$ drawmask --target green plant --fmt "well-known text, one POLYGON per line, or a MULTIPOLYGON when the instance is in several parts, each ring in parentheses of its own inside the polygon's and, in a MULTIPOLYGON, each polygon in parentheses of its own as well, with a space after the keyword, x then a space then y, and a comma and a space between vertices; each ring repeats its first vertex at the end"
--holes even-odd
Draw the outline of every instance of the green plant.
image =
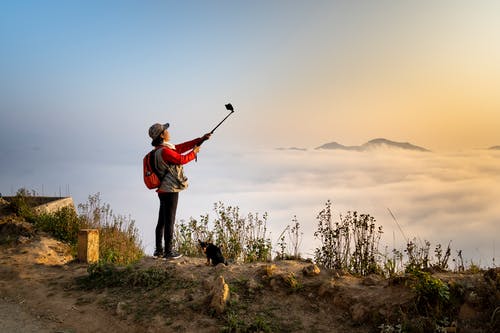
POLYGON ((257 332, 268 333, 277 331, 270 322, 268 318, 263 314, 257 314, 254 319, 253 317, 247 321, 239 316, 238 313, 232 310, 230 310, 225 313, 224 319, 225 323, 221 330, 221 332, 231 333, 235 332, 244 333, 250 333, 257 332))
POLYGON ((381 325, 377 327, 380 329, 379 333, 400 333, 402 332, 402 328, 401 324, 394 325, 386 324, 381 324, 381 325))
POLYGON ((294 273, 288 273, 282 277, 285 284, 292 292, 298 291, 302 289, 304 287, 303 286, 297 278, 294 273))
POLYGON ((288 225, 283 231, 278 238, 277 244, 280 252, 277 252, 277 259, 282 260, 298 260, 301 256, 299 251, 302 239, 301 239, 303 234, 299 231, 300 229, 300 225, 298 221, 295 215, 292 220, 293 225, 288 225), (287 234, 289 243, 285 240, 285 233, 287 234))
POLYGON ((140 259, 144 254, 142 248, 138 230, 135 226, 135 221, 129 217, 114 214, 109 204, 101 203, 100 194, 98 193, 88 197, 88 202, 84 204, 79 204, 78 207, 82 221, 81 225, 99 230, 99 249, 101 261, 125 265, 132 263, 140 259))
POLYGON ((406 266, 406 272, 417 270, 425 270, 430 267, 429 263, 430 263, 429 255, 430 247, 430 242, 426 240, 424 242, 425 245, 418 246, 416 239, 413 239, 413 241, 409 241, 406 246, 405 252, 407 253, 408 258, 408 262, 406 266))
POLYGON ((176 238, 177 246, 185 255, 196 255, 201 254, 198 245, 198 239, 206 241, 210 241, 220 246, 226 258, 231 260, 248 262, 261 261, 266 261, 270 259, 272 247, 271 242, 267 234, 267 212, 260 218, 259 214, 249 214, 245 217, 240 216, 239 207, 226 206, 220 202, 214 205, 215 217, 214 221, 211 223, 208 215, 202 216, 199 221, 195 219, 191 218, 188 224, 183 222, 176 226, 176 238), (208 227, 212 224, 212 230, 208 227))
POLYGON ((163 284, 169 280, 169 276, 166 270, 158 267, 152 267, 145 269, 136 269, 132 266, 120 267, 110 263, 98 262, 99 263, 91 264, 87 269, 88 275, 80 278, 77 281, 82 288, 89 289, 97 289, 117 287, 134 288, 143 288, 147 290, 153 289, 163 284))
POLYGON ((451 250, 450 246, 451 242, 450 242, 447 247, 445 252, 443 255, 443 250, 441 244, 437 244, 435 248, 435 254, 437 261, 433 266, 433 267, 443 271, 448 269, 448 262, 451 254, 451 250))
POLYGON ((421 314, 428 316, 439 317, 442 313, 443 309, 447 306, 450 300, 450 290, 448 285, 441 280, 432 276, 430 273, 418 270, 414 270, 409 272, 413 282, 412 287, 416 293, 416 302, 417 308, 421 314))
POLYGON ((205 216, 200 216, 200 221, 190 218, 189 222, 182 221, 176 226, 175 231, 175 245, 181 253, 187 256, 191 256, 195 257, 201 254, 201 250, 198 244, 198 240, 207 241, 211 241, 213 237, 213 232, 209 231, 208 225, 209 221, 208 215, 203 215, 205 216))
POLYGON ((31 191, 24 188, 22 188, 17 191, 15 196, 11 199, 10 203, 10 207, 15 214, 23 218, 30 223, 34 223, 35 218, 36 214, 33 208, 34 204, 34 199, 37 195, 36 191, 32 190, 31 191))
POLYGON ((329 269, 344 269, 354 274, 365 275, 379 271, 377 260, 379 241, 382 233, 382 227, 376 227, 374 218, 369 215, 365 214, 358 215, 358 212, 348 212, 346 216, 340 216, 339 220, 333 224, 331 210, 331 202, 327 200, 326 207, 317 215, 318 223, 318 229, 313 235, 321 241, 322 246, 315 249, 315 261, 319 264, 329 269))
POLYGON ((78 232, 82 226, 82 222, 73 208, 67 207, 63 207, 63 208, 53 213, 45 213, 34 217, 34 221, 35 227, 39 230, 49 233, 57 239, 75 246, 77 244, 78 236, 78 232))

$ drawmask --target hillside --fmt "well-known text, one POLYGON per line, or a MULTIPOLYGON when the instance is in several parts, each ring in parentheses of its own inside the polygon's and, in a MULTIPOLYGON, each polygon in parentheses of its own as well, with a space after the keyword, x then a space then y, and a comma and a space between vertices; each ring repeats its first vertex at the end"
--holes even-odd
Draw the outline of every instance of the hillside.
POLYGON ((367 151, 381 149, 400 149, 414 151, 425 152, 429 152, 429 150, 425 148, 414 145, 410 143, 404 142, 397 142, 389 140, 382 138, 378 138, 369 141, 360 146, 347 146, 340 144, 336 142, 332 142, 324 144, 315 149, 337 150, 360 151, 367 151))
POLYGON ((1 248, 0 263, 0 318, 5 329, 15 332, 270 332, 395 332, 396 325, 403 324, 407 332, 430 332, 438 312, 450 319, 438 321, 441 328, 449 332, 470 332, 492 332, 500 328, 500 269, 471 274, 435 273, 432 281, 442 281, 448 286, 451 297, 445 308, 434 299, 421 299, 430 295, 419 293, 412 278, 406 275, 388 279, 375 275, 356 277, 340 271, 321 270, 310 262, 300 261, 281 261, 269 263, 236 264, 207 267, 203 258, 188 258, 167 262, 146 257, 132 267, 94 266, 88 271, 88 265, 74 261, 68 246, 34 230, 31 225, 13 216, 3 216, 0 221, 1 248))

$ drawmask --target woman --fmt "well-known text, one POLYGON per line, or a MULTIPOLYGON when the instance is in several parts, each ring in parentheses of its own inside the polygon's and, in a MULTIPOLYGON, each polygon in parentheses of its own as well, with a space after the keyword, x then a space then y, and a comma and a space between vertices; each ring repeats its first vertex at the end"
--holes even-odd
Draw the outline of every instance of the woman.
POLYGON ((175 145, 170 143, 169 123, 163 124, 156 123, 149 128, 149 135, 152 139, 152 145, 156 147, 155 156, 156 168, 161 179, 161 184, 157 191, 160 202, 159 216, 155 232, 155 247, 154 256, 169 259, 176 259, 182 256, 173 249, 173 235, 179 192, 188 187, 187 180, 184 174, 183 165, 195 159, 199 151, 201 143, 210 138, 211 134, 207 133, 202 137, 183 143, 175 145), (162 246, 162 240, 164 240, 164 249, 162 246))

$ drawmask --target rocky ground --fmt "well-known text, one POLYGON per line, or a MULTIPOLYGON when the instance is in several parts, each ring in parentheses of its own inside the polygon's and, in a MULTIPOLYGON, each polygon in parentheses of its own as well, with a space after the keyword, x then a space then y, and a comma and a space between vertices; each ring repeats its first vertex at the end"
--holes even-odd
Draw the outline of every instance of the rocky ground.
POLYGON ((443 273, 433 275, 450 286, 453 296, 447 309, 435 309, 450 317, 433 318, 433 314, 419 309, 422 303, 407 277, 388 279, 375 275, 359 278, 341 272, 320 270, 311 263, 302 261, 284 261, 269 263, 219 265, 215 267, 206 266, 204 258, 187 258, 166 262, 146 257, 132 267, 93 266, 89 275, 88 265, 74 261, 68 246, 33 230, 32 226, 11 216, 3 216, 0 222, 0 318, 4 332, 263 332, 397 332, 400 324, 408 332, 433 332, 435 322, 442 332, 500 332, 500 270, 493 270, 471 274, 443 273))

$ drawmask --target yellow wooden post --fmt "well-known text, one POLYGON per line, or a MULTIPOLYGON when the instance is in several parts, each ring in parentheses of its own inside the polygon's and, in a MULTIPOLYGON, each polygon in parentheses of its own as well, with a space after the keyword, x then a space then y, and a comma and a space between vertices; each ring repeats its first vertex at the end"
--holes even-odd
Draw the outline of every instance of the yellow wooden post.
POLYGON ((99 259, 99 234, 97 229, 81 229, 78 234, 78 259, 83 262, 90 263, 96 263, 99 259))

